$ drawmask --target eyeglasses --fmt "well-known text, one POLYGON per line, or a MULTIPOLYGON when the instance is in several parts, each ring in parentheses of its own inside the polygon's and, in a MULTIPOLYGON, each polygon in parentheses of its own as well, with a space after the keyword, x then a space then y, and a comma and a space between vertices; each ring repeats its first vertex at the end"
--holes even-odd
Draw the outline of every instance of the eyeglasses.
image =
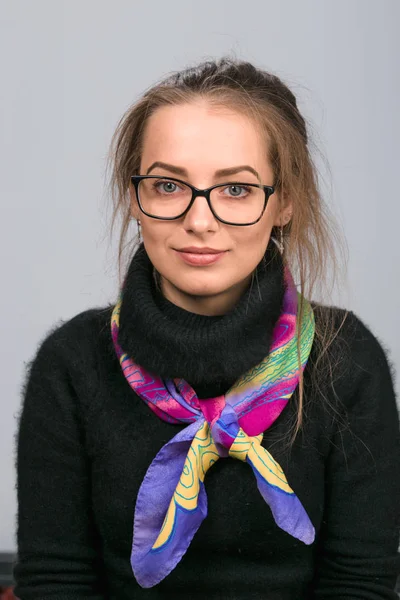
POLYGON ((198 196, 204 196, 212 213, 217 220, 225 224, 239 226, 247 226, 257 223, 263 215, 269 198, 275 191, 275 187, 260 184, 236 182, 229 182, 215 185, 206 189, 201 190, 179 179, 165 177, 154 175, 135 175, 130 177, 135 189, 139 207, 142 213, 152 218, 162 220, 174 220, 183 217, 190 209, 198 196))

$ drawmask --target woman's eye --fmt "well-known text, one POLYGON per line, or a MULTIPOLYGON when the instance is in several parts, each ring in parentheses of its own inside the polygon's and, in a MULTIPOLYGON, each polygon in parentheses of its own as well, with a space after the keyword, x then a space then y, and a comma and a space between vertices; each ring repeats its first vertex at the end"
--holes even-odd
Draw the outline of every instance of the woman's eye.
POLYGON ((243 194, 241 192, 249 193, 250 189, 249 187, 236 185, 231 185, 226 188, 224 188, 230 192, 227 194, 233 197, 242 197, 243 194))
POLYGON ((160 181, 155 184, 155 188, 159 191, 166 193, 172 193, 176 191, 178 187, 177 184, 171 181, 160 181))

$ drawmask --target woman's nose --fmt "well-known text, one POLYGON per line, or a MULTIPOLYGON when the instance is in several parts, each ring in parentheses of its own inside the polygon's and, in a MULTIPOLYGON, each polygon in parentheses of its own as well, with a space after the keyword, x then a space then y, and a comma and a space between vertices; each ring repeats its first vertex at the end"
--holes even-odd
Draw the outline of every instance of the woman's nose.
POLYGON ((218 226, 218 222, 214 216, 208 204, 207 199, 203 196, 197 196, 195 199, 193 204, 184 219, 184 225, 187 229, 200 232, 211 230, 215 230, 218 226))

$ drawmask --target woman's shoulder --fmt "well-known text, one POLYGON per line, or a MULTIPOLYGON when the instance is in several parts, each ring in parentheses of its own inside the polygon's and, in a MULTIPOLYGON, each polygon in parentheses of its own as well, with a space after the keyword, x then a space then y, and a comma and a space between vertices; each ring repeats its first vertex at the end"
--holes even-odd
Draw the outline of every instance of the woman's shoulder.
POLYGON ((52 324, 42 336, 29 360, 24 363, 21 386, 22 404, 26 412, 29 407, 41 405, 44 411, 57 411, 66 418, 67 410, 74 410, 75 402, 87 404, 95 398, 101 382, 100 374, 108 370, 116 359, 116 355, 113 349, 111 334, 111 323, 112 306, 104 306, 84 310, 67 319, 60 319, 52 324))
POLYGON ((113 308, 110 304, 105 306, 95 307, 82 311, 67 319, 61 318, 51 324, 37 342, 33 355, 26 366, 28 373, 34 368, 40 367, 44 372, 57 370, 65 373, 73 371, 77 373, 86 371, 90 366, 94 367, 104 356, 115 356, 112 350, 111 327, 111 316, 113 308))
POLYGON ((357 313, 352 310, 332 305, 319 304, 315 302, 311 302, 314 314, 316 326, 322 329, 331 323, 332 325, 332 334, 333 338, 337 338, 339 342, 345 343, 352 352, 360 353, 370 357, 373 363, 377 357, 381 360, 384 355, 388 359, 391 351, 387 343, 383 339, 382 333, 378 333, 378 327, 372 324, 366 317, 362 317, 357 313))
POLYGON ((362 317, 352 310, 332 305, 328 305, 311 302, 314 314, 317 334, 314 352, 314 356, 325 353, 324 358, 321 362, 327 365, 335 380, 354 394, 357 388, 370 384, 382 378, 394 384, 396 373, 390 347, 378 330, 377 326, 371 323, 366 317, 362 317))
POLYGON ((111 315, 113 308, 112 304, 107 306, 95 307, 84 310, 67 319, 61 318, 54 322, 44 333, 39 343, 39 346, 49 346, 72 347, 76 344, 81 345, 95 342, 103 334, 111 327, 111 315))

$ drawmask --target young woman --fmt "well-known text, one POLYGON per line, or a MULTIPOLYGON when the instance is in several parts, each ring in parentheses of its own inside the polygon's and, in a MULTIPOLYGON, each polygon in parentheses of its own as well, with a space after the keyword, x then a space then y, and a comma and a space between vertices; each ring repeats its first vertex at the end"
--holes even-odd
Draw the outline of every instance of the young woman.
POLYGON ((398 415, 389 363, 380 342, 354 313, 311 300, 314 286, 323 282, 335 250, 332 222, 325 214, 309 149, 306 126, 292 93, 278 78, 244 62, 222 59, 174 74, 146 92, 123 117, 114 136, 111 154, 115 212, 123 215, 120 250, 121 259, 131 218, 139 225, 140 242, 124 270, 118 297, 112 305, 85 311, 47 333, 31 365, 25 386, 18 440, 18 560, 15 567, 16 595, 22 600, 137 599, 141 598, 296 599, 392 599, 399 566, 400 446, 398 415))

